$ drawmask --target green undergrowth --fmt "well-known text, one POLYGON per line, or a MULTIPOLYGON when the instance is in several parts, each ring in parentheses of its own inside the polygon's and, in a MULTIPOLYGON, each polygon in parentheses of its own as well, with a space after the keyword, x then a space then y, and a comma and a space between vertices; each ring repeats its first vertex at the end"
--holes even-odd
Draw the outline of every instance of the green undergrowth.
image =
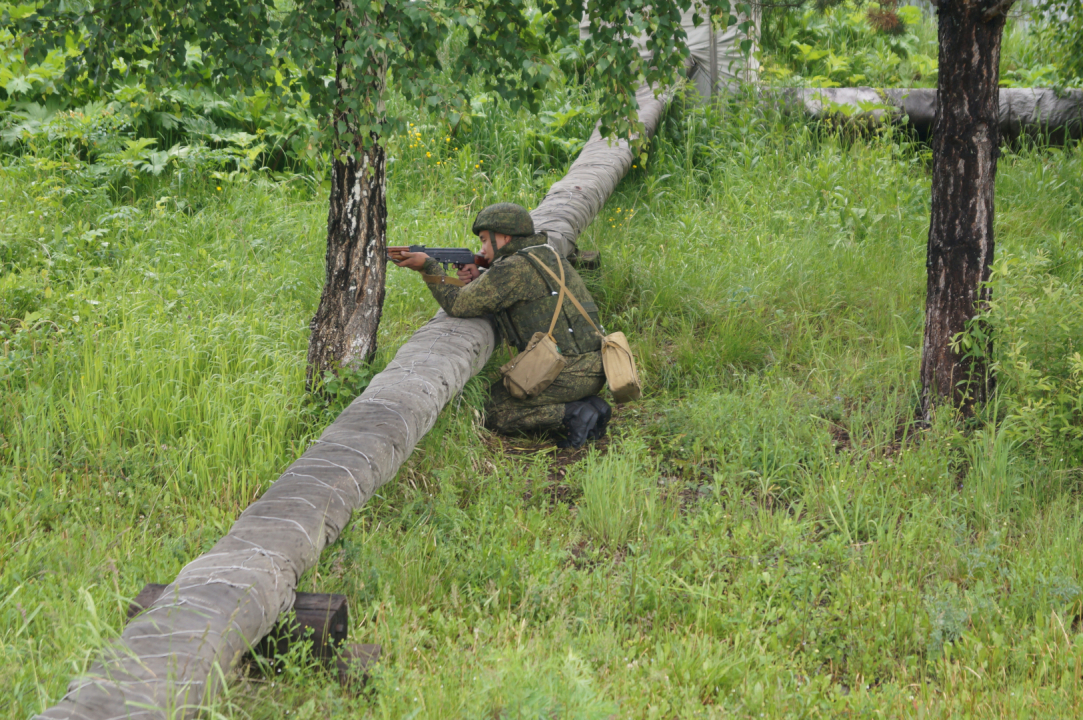
MULTIPOLYGON (((617 408, 608 441, 576 452, 559 451, 540 438, 499 438, 481 428, 480 409, 499 357, 451 403, 394 480, 383 487, 303 580, 301 590, 346 593, 351 607, 351 640, 382 644, 383 656, 363 693, 348 694, 300 652, 288 657, 277 677, 246 671, 205 713, 227 718, 406 717, 1072 717, 1080 715, 1083 657, 1079 415, 1083 296, 1081 243, 1083 158, 1077 148, 1006 147, 997 178, 998 261, 991 326, 997 331, 1000 394, 980 422, 962 426, 942 414, 929 429, 913 426, 923 313, 925 238, 929 208, 929 150, 896 133, 850 136, 767 115, 737 101, 717 112, 673 107, 644 167, 634 168, 580 242, 602 253, 602 270, 585 273, 608 327, 631 337, 648 390, 644 400, 617 408)), ((61 698, 67 682, 121 629, 127 603, 146 582, 165 582, 212 544, 339 410, 303 394, 306 331, 321 289, 326 200, 318 182, 242 173, 230 179, 162 174, 125 193, 81 183, 62 168, 25 156, 5 159, 0 174, 0 686, 4 717, 24 719, 61 698)), ((520 140, 529 120, 493 110, 458 146, 423 118, 390 167, 390 243, 465 243, 474 211, 506 197, 534 206, 555 177, 520 140), (433 142, 471 153, 468 163, 445 164, 433 142)), ((416 275, 391 269, 376 372, 435 307, 416 275)))
MULTIPOLYGON (((938 27, 934 4, 901 4, 893 0, 880 3, 849 0, 807 2, 766 5, 762 8, 760 51, 762 79, 771 84, 801 87, 937 87, 938 74, 938 27)), ((1080 62, 1078 0, 1067 0, 1055 10, 1020 4, 1013 6, 1005 28, 1001 46, 1000 83, 1002 87, 1069 89, 1083 87, 1080 62)))

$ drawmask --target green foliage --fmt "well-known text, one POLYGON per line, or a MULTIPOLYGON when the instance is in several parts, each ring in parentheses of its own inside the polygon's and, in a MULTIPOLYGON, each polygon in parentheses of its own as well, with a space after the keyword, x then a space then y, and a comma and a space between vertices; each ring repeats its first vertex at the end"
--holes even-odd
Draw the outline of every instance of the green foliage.
POLYGON ((337 373, 326 371, 322 379, 322 384, 317 393, 325 397, 332 409, 340 411, 354 399, 358 397, 368 385, 374 374, 371 367, 364 365, 357 367, 344 367, 339 369, 337 373))
MULTIPOLYGON (((916 5, 899 6, 889 0, 880 4, 849 0, 838 3, 803 3, 765 8, 762 25, 763 78, 774 84, 807 87, 871 86, 876 87, 936 87, 938 67, 937 17, 933 13, 926 14, 916 5), (883 17, 893 17, 897 33, 883 31, 883 17)), ((1075 18, 1083 14, 1064 5, 1068 23, 1044 10, 1021 9, 1016 3, 1003 36, 1000 73, 1002 87, 1047 87, 1057 89, 1080 87, 1083 77, 1076 60, 1081 43, 1074 40, 1075 18)))
POLYGON ((869 11, 880 6, 848 1, 835 7, 823 9, 801 9, 779 8, 768 11, 764 20, 763 49, 765 54, 763 76, 768 82, 814 87, 863 86, 881 87, 935 85, 937 64, 936 59, 935 31, 930 45, 919 7, 907 5, 894 11, 903 23, 902 32, 895 34, 880 32, 870 22, 869 11))
POLYGON ((1039 35, 1042 42, 1047 44, 1047 50, 1057 59, 1056 68, 1067 77, 1083 78, 1083 0, 1055 0, 1041 5, 1039 21, 1041 25, 1039 35))
MULTIPOLYGON (((681 24, 681 13, 693 5, 685 0, 663 3, 643 3, 620 0, 609 2, 595 0, 584 5, 591 35, 584 46, 587 62, 592 65, 598 85, 605 90, 599 98, 601 109, 601 131, 604 136, 632 137, 634 133, 643 138, 642 125, 630 110, 639 108, 633 95, 641 82, 660 89, 673 81, 689 54, 681 24), (651 59, 644 60, 634 42, 638 36, 646 36, 645 51, 651 59)), ((710 0, 697 5, 696 25, 710 20, 723 27, 738 24, 737 12, 748 18, 752 15, 750 4, 721 0, 710 0), (707 16, 697 15, 702 10, 707 16)), ((739 25, 742 32, 749 33, 752 25, 749 19, 739 25)), ((751 49, 751 40, 745 40, 743 45, 745 52, 751 49)), ((575 17, 579 14, 571 10, 568 15, 575 17)))
POLYGON ((1046 63, 1038 66, 1027 68, 1008 70, 1001 79, 1000 87, 1037 88, 1051 88, 1058 91, 1080 86, 1083 81, 1078 77, 1066 79, 1057 65, 1050 63, 1046 63))
POLYGON ((173 155, 147 164, 148 170, 158 175, 167 163, 179 167, 205 166, 209 169, 265 167, 274 172, 301 170, 314 173, 321 159, 321 130, 304 105, 291 105, 264 88, 224 95, 202 88, 169 87, 151 91, 144 80, 131 74, 123 82, 81 93, 57 93, 64 71, 63 60, 28 66, 13 44, 8 64, 0 65, 0 73, 17 78, 7 84, 8 101, 0 104, 0 141, 13 150, 94 164, 104 155, 124 148, 126 140, 155 143, 156 151, 173 155), (26 78, 40 78, 43 82, 28 82, 26 78))
MULTIPOLYGON (((1083 293, 1080 289, 1083 261, 1075 251, 1057 265, 1044 249, 1034 254, 1017 255, 1001 252, 994 267, 993 294, 987 319, 988 331, 994 334, 994 367, 1000 392, 1000 405, 1006 437, 1038 453, 1055 455, 1059 461, 1076 467, 1083 460, 1083 293)), ((977 337, 971 341, 975 350, 986 346, 977 337)))
MULTIPOLYGON (((8 42, 29 64, 7 81, 15 93, 33 89, 30 68, 54 67, 64 57, 64 83, 102 89, 137 79, 153 92, 170 86, 284 94, 329 123, 336 153, 359 149, 375 139, 406 133, 407 116, 389 110, 396 93, 415 106, 440 109, 452 129, 470 112, 472 94, 493 92, 512 106, 538 110, 541 95, 560 59, 550 53, 573 31, 581 6, 564 0, 551 0, 536 6, 513 0, 488 0, 482 3, 324 3, 275 7, 274 3, 160 4, 147 11, 131 0, 95 7, 48 0, 33 8, 5 8, 0 26, 11 32, 8 42)), ((607 0, 586 5, 592 36, 586 43, 581 60, 596 73, 604 92, 599 96, 602 132, 627 137, 640 130, 633 91, 644 82, 662 87, 674 79, 688 54, 679 17, 692 0, 653 3, 607 0), (644 62, 632 40, 643 34, 654 60, 644 62)), ((703 8, 724 25, 738 21, 731 12, 751 10, 724 0, 709 0, 703 8)))
POLYGON ((629 541, 651 532, 657 522, 658 488, 659 474, 645 444, 638 438, 628 437, 622 439, 618 446, 609 448, 603 456, 594 451, 570 472, 569 479, 580 484, 582 495, 578 507, 578 518, 591 537, 598 543, 614 550, 625 547, 629 541))
POLYGON ((1022 6, 1018 11, 1014 8, 1003 36, 1000 71, 1001 87, 1033 87, 1050 88, 1059 92, 1067 89, 1083 87, 1083 67, 1078 64, 1078 49, 1062 35, 1069 32, 1073 24, 1070 16, 1067 22, 1053 21, 1042 7, 1027 8, 1022 6))
MULTIPOLYGON (((11 99, 22 94, 30 94, 46 96, 58 94, 63 88, 62 80, 67 60, 67 52, 58 48, 52 51, 35 63, 28 62, 25 57, 23 44, 7 29, 0 29, 0 102, 0 110, 8 105, 11 99)), ((0 15, 6 14, 16 19, 24 17, 34 11, 31 6, 13 7, 7 3, 0 3, 0 15)))

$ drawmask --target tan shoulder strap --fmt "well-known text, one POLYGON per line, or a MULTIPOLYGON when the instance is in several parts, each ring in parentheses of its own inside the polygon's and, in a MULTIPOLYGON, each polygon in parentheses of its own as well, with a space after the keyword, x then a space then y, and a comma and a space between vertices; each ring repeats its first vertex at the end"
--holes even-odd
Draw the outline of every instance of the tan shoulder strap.
MULTIPOLYGON (((557 257, 557 261, 562 275, 558 278, 555 273, 543 263, 538 263, 560 286, 561 300, 567 290, 564 281, 563 263, 557 251, 550 246, 550 248, 557 257)), ((600 337, 605 338, 603 334, 595 324, 587 312, 570 291, 566 294, 573 304, 600 337)), ((555 326, 557 316, 555 313, 550 329, 550 336, 555 326)), ((559 302, 557 308, 557 313, 559 313, 561 304, 559 302)))
MULTIPOLYGON (((559 262, 559 255, 558 258, 558 264, 561 273, 560 278, 556 280, 560 286, 560 291, 552 320, 547 334, 551 340, 555 341, 552 334, 561 311, 563 302, 566 292, 566 288, 564 282, 564 272, 562 263, 559 262)), ((556 279, 556 277, 549 268, 539 261, 537 264, 544 268, 551 275, 556 279)), ((570 298, 571 293, 567 293, 570 298)))
POLYGON ((422 279, 429 284, 446 284, 462 287, 466 284, 455 276, 443 275, 430 275, 422 273, 422 279))

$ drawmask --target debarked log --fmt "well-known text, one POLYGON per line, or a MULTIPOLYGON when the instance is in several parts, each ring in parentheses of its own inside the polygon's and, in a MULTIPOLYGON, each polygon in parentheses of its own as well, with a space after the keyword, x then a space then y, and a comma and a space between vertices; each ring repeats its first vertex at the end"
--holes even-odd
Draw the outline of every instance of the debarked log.
MULTIPOLYGON (((322 550, 337 538, 353 513, 394 476, 419 441, 433 426, 441 410, 489 360, 495 341, 492 325, 486 319, 454 319, 441 311, 402 346, 386 369, 374 377, 369 386, 238 520, 210 551, 188 564, 151 605, 128 624, 119 639, 108 646, 85 674, 73 679, 64 698, 38 718, 86 720, 180 720, 197 714, 214 696, 240 658, 253 648, 293 606, 298 579, 316 563, 322 550)), ((610 143, 595 132, 564 179, 555 184, 533 214, 537 229, 548 233, 552 244, 567 255, 573 252, 578 235, 593 219, 634 160, 627 140, 610 143)), ((666 102, 645 87, 637 93, 641 117, 649 135, 655 131, 666 102)))
MULTIPOLYGON (((785 111, 799 109, 814 117, 844 117, 861 121, 879 122, 888 119, 896 123, 904 118, 923 137, 929 137, 936 115, 936 88, 894 88, 880 89, 858 87, 854 88, 799 88, 769 89, 761 91, 764 97, 777 100, 785 111)), ((1002 88, 999 92, 999 115, 1001 138, 1011 141, 1023 134, 1042 135, 1055 144, 1083 137, 1083 90, 1073 90, 1059 93, 1051 89, 1037 88, 1002 88)))

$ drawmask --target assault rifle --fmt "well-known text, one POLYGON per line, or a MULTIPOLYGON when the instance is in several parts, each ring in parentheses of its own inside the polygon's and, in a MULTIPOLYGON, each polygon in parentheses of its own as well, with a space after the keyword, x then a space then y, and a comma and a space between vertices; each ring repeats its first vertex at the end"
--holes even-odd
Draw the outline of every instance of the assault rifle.
POLYGON ((423 252, 441 264, 446 272, 451 264, 459 269, 468 264, 473 264, 481 268, 489 268, 489 260, 480 254, 476 254, 468 248, 428 248, 423 245, 412 245, 408 246, 392 246, 387 248, 388 259, 394 261, 401 252, 423 252))

